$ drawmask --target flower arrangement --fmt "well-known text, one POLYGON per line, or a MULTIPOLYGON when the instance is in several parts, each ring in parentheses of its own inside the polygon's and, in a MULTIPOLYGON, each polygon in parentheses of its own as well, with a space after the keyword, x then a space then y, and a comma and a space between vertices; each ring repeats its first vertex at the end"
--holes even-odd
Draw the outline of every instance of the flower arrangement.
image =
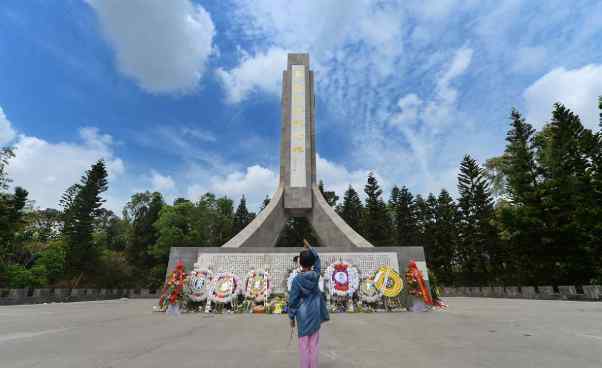
POLYGON ((408 294, 423 299, 426 304, 431 305, 433 304, 430 293, 427 291, 426 284, 423 277, 422 272, 419 270, 415 261, 411 260, 408 264, 408 268, 405 274, 405 278, 408 285, 408 294))
POLYGON ((403 281, 398 273, 392 268, 388 266, 381 266, 376 272, 374 279, 375 286, 385 297, 390 298, 394 298, 398 296, 403 288, 403 281))
POLYGON ((241 279, 236 275, 229 272, 217 272, 214 276, 208 288, 207 294, 211 301, 213 302, 226 304, 231 302, 234 298, 240 294, 241 290, 241 279))
POLYGON ((185 295, 193 302, 204 302, 207 298, 207 294, 208 286, 211 281, 213 277, 212 271, 207 269, 200 269, 196 263, 195 268, 188 276, 185 286, 185 295))
POLYGON ((329 265, 325 273, 325 277, 328 282, 330 294, 336 296, 343 296, 352 297, 359 286, 360 280, 359 272, 356 267, 349 263, 344 261, 338 261, 329 265))
POLYGON ((184 295, 183 291, 186 280, 186 274, 183 262, 181 260, 177 262, 175 270, 170 273, 168 277, 159 300, 159 309, 164 312, 168 307, 170 305, 182 304, 184 295))
POLYGON ((383 295, 381 291, 376 287, 374 282, 375 274, 373 273, 367 277, 363 278, 360 283, 359 292, 360 300, 365 303, 374 303, 378 301, 383 295))
POLYGON ((246 298, 254 300, 256 302, 262 302, 269 297, 272 291, 272 283, 271 278, 268 272, 263 270, 255 271, 257 270, 251 270, 247 275, 245 279, 244 288, 244 294, 246 298))

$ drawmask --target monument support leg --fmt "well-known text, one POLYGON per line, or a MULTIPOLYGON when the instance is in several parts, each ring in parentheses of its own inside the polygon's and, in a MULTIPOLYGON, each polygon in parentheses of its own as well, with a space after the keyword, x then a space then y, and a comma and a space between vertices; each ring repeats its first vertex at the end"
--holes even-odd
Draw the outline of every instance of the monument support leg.
POLYGON ((317 185, 312 185, 313 201, 313 207, 309 219, 312 226, 318 237, 319 242, 325 246, 345 248, 351 249, 356 247, 369 248, 374 247, 369 242, 350 227, 334 210, 326 201, 320 191, 317 185))
POLYGON ((272 247, 276 245, 280 234, 287 222, 289 217, 285 212, 283 202, 283 198, 284 188, 280 185, 274 194, 266 208, 261 211, 255 219, 233 238, 222 246, 226 248, 253 247, 272 247))

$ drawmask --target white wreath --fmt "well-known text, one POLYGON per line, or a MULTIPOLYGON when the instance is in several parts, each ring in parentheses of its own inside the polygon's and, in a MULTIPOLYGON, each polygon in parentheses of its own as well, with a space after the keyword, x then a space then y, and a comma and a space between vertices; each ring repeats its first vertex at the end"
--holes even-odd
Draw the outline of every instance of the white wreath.
POLYGON ((329 289, 330 295, 343 296, 351 297, 359 287, 360 277, 358 269, 353 265, 348 262, 342 261, 337 261, 328 266, 325 273, 325 279, 327 280, 329 289), (337 284, 345 284, 348 286, 347 290, 341 290, 336 287, 337 284), (337 267, 344 267, 346 272, 336 270, 337 267))
POLYGON ((368 277, 362 278, 359 289, 359 295, 361 300, 366 303, 373 303, 378 301, 382 297, 382 293, 379 289, 375 287, 374 282, 374 273, 368 277))
POLYGON ((247 275, 245 279, 244 288, 244 294, 246 298, 252 299, 258 302, 262 302, 271 295, 272 289, 272 281, 270 276, 268 272, 263 270, 256 271, 252 269, 247 275))
MULTIPOLYGON (((287 282, 287 290, 290 292, 292 288, 292 283, 295 277, 299 272, 300 274, 300 268, 296 268, 291 271, 288 277, 287 282)), ((320 292, 324 292, 324 279, 321 275, 319 278, 319 284, 318 284, 320 292)))
POLYGON ((211 282, 213 275, 212 271, 207 269, 198 269, 195 264, 195 269, 191 272, 189 274, 186 281, 184 290, 186 295, 191 301, 196 302, 201 302, 206 300, 207 298, 208 287, 211 282))
POLYGON ((212 302, 221 303, 225 304, 230 302, 241 293, 241 279, 236 275, 229 272, 219 272, 214 275, 208 289, 208 295, 212 302))

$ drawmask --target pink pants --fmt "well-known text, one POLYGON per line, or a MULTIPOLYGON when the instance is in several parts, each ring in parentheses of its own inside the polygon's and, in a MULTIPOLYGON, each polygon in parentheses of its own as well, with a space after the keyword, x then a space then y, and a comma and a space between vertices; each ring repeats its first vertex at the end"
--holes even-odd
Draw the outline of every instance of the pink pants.
POLYGON ((299 337, 300 368, 318 368, 319 342, 319 331, 316 331, 313 335, 299 337))

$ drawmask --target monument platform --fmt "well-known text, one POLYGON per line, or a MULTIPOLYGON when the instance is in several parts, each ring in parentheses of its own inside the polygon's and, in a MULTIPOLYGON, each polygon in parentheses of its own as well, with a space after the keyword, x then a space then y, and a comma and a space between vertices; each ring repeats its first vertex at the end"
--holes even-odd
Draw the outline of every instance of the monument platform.
MULTIPOLYGON (((250 269, 268 269, 274 280, 274 293, 278 294, 284 292, 284 283, 294 265, 292 260, 294 256, 298 255, 302 248, 286 247, 253 247, 235 248, 213 247, 172 247, 170 255, 168 269, 173 269, 178 260, 183 260, 186 270, 192 270, 194 264, 198 260, 202 267, 211 268, 215 271, 229 271, 244 279, 244 277, 250 269)), ((321 258, 321 265, 323 270, 333 262, 341 260, 354 264, 365 277, 376 270, 381 266, 389 266, 399 272, 403 273, 408 262, 413 259, 427 278, 423 247, 389 247, 367 248, 344 249, 325 247, 316 248, 321 258)))

